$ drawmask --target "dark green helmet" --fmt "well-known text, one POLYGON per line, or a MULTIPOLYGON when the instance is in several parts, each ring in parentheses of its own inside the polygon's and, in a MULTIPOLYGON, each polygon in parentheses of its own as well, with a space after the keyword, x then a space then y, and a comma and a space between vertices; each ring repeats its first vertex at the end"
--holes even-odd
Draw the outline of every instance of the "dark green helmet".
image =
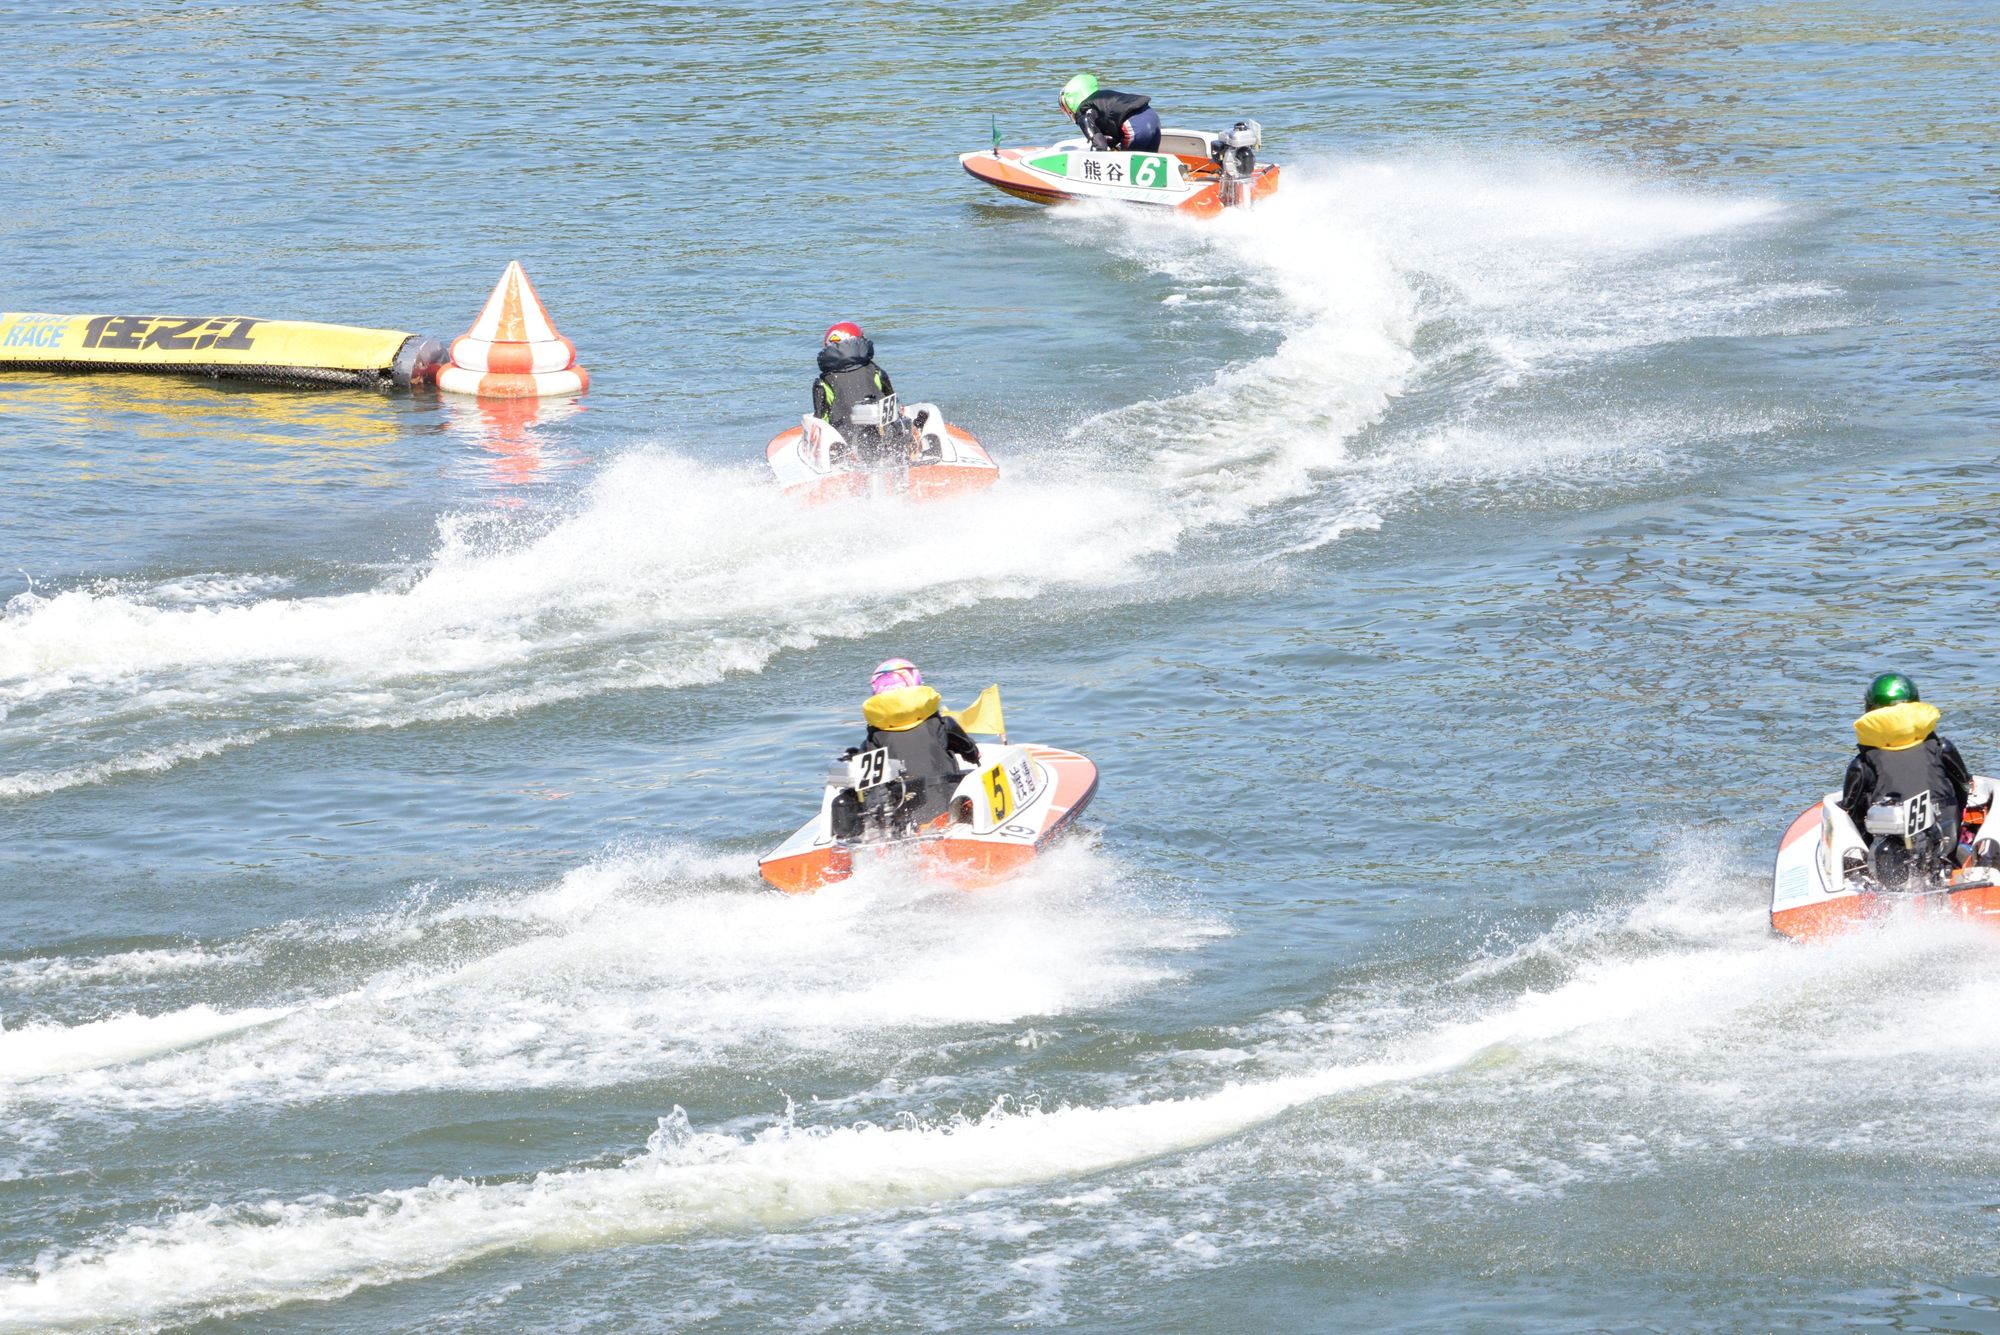
POLYGON ((1921 700, 1915 682, 1903 674, 1891 672, 1877 676, 1870 684, 1864 696, 1864 711, 1871 711, 1897 704, 1915 702, 1921 700))

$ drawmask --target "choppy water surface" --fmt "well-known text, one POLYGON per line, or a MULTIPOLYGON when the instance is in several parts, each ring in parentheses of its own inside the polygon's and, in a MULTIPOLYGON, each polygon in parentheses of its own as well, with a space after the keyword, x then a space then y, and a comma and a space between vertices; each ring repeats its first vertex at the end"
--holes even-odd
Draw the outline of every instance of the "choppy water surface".
POLYGON ((1018 6, 461 6, 446 24, 314 5, 17 7, 0 247, 7 309, 236 311, 459 332, 507 258, 521 257, 596 379, 580 410, 511 422, 462 403, 10 375, 0 394, 0 1330, 1290 1329, 1999 1329, 2000 938, 1966 925, 1899 925, 1810 951, 1766 934, 1767 861, 1785 821, 1837 779, 1860 681, 1889 663, 1916 675, 1977 767, 2000 765, 1993 601, 1996 15, 1989 5, 1633 3, 1136 5, 1107 18, 1018 6), (911 654, 954 701, 999 680, 1016 734, 1087 751, 1106 774, 1088 834, 1006 888, 971 896, 881 872, 807 900, 760 893, 753 859, 806 815, 872 662, 911 654), (953 152, 1056 133, 1052 90, 1078 65, 1153 92, 1175 122, 1259 116, 1286 183, 1265 209, 1205 225, 1088 211, 1052 215, 979 193, 953 152), (818 330, 860 318, 898 380, 979 432, 1006 471, 990 495, 936 508, 793 506, 771 492, 760 446, 801 410, 818 330))

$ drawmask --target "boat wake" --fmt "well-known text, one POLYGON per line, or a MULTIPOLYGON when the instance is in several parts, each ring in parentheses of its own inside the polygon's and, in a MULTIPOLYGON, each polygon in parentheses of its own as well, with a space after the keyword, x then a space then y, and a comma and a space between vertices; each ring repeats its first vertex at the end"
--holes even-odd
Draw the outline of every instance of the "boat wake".
MULTIPOLYGON (((1208 1090, 1097 1105, 997 1107, 980 1117, 809 1125, 790 1115, 750 1132, 697 1131, 676 1109, 630 1158, 503 1181, 443 1180, 344 1199, 218 1205, 127 1228, 36 1263, 32 1273, 0 1282, 0 1330, 105 1328, 259 1309, 432 1275, 502 1251, 587 1249, 826 1226, 895 1228, 900 1212, 979 1194, 979 1209, 1016 1211, 1015 1234, 1078 1228, 1101 1239, 1106 1210, 1158 1211, 1198 1193, 1209 1233, 1255 1232, 1268 1198, 1230 1207, 1226 1182, 1236 1175, 1309 1184, 1299 1217, 1327 1214, 1325 1234, 1292 1220, 1288 1238, 1392 1240, 1413 1193, 1542 1201, 1633 1181, 1669 1158, 1756 1177, 1759 1148, 1838 1159, 1862 1152, 1887 1165, 1925 1163, 1944 1147, 1993 1167, 1980 1131, 2000 1109, 1992 1029, 1958 1022, 2000 1001, 2000 941, 1964 922, 1892 922, 1852 942, 1807 951, 1769 938, 1734 880, 1698 857, 1637 901, 1568 918, 1516 945, 1501 943, 1456 975, 1329 1002, 1314 1013, 1274 1012, 1180 1054, 1167 1073, 1208 1090), (1912 1089, 1935 1091, 1912 1116, 1912 1089)), ((1814 1229, 1812 1247, 1900 1248, 1905 1236, 1864 1218, 1862 1227, 1814 1229)))
POLYGON ((1260 349, 1208 378, 1075 426, 1067 442, 1038 453, 1001 447, 1008 475, 993 493, 906 514, 895 504, 800 509, 753 467, 718 467, 656 445, 613 458, 559 514, 447 515, 424 562, 335 595, 294 595, 276 575, 103 581, 18 594, 0 615, 0 704, 9 736, 0 800, 161 771, 299 730, 391 728, 441 720, 493 718, 613 690, 691 687, 762 669, 780 652, 870 635, 952 611, 1082 590, 1130 600, 1177 596, 1194 536, 1246 535, 1252 557, 1311 549, 1364 530, 1441 487, 1562 484, 1588 490, 1594 461, 1659 460, 1741 424, 1660 420, 1656 437, 1637 440, 1600 406, 1566 422, 1504 412, 1509 385, 1617 361, 1674 338, 1762 333, 1811 316, 1816 288, 1763 273, 1732 244, 1778 215, 1776 205, 1624 184, 1572 169, 1333 162, 1302 165, 1267 207, 1207 223, 1119 215, 1088 229, 1054 218, 1081 244, 1110 244, 1173 286, 1169 319, 1229 321, 1260 349), (1478 405, 1501 423, 1482 438, 1459 420, 1478 405), (1422 389, 1426 407, 1391 415, 1391 404, 1422 389))
POLYGON ((27 1108, 74 1118, 110 1112, 324 1101, 431 1090, 587 1089, 702 1070, 765 1069, 806 1061, 850 1071, 858 1063, 895 1064, 910 1036, 1069 1014, 1110 1004, 1177 977, 1173 957, 1227 931, 1212 919, 1132 886, 1115 861, 1082 843, 1055 848, 998 895, 969 895, 885 865, 856 876, 835 894, 789 898, 755 892, 752 860, 675 847, 610 854, 539 890, 484 895, 351 921, 295 923, 209 948, 57 962, 0 975, 0 1006, 11 989, 41 1019, 0 1028, 0 1112, 27 1108), (173 964, 181 1007, 96 1016, 173 964), (280 966, 297 955, 315 961, 309 984, 286 982, 280 966), (230 1009, 199 997, 257 995, 258 1004, 230 1009), (94 1016, 69 1024, 47 1018, 58 1009, 94 1016))

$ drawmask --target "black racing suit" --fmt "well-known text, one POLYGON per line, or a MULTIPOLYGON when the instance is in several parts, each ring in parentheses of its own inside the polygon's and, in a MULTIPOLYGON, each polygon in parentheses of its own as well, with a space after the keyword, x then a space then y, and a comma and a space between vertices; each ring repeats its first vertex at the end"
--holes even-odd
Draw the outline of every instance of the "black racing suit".
MULTIPOLYGON (((1127 122, 1150 108, 1150 99, 1147 95, 1131 94, 1101 88, 1082 102, 1074 114, 1073 120, 1094 149, 1125 149, 1129 147, 1147 151, 1158 149, 1156 133, 1151 144, 1129 143, 1126 131, 1127 122)), ((1152 123, 1157 127, 1157 116, 1152 123)))
POLYGON ((852 409, 859 403, 882 398, 894 392, 890 379, 873 361, 873 342, 865 337, 853 337, 823 346, 818 355, 819 375, 812 387, 813 414, 845 433, 852 427, 852 409))
POLYGON ((1866 841, 1865 813, 1874 801, 1893 795, 1904 799, 1929 790, 1937 807, 1937 823, 1945 834, 1947 851, 1956 850, 1960 820, 1970 792, 1971 773, 1954 744, 1935 732, 1916 745, 1896 750, 1861 746, 1846 772, 1840 804, 1866 841))
POLYGON ((962 772, 958 759, 975 766, 979 763, 979 748, 956 720, 938 713, 909 729, 898 731, 869 728, 865 748, 887 748, 891 759, 903 762, 905 782, 911 786, 916 799, 906 813, 913 821, 922 822, 943 812, 962 772))
MULTIPOLYGON (((869 727, 863 750, 886 749, 891 759, 902 762, 905 798, 894 816, 897 824, 919 825, 945 812, 962 773, 958 760, 977 766, 979 759, 978 746, 956 721, 942 714, 935 714, 909 729, 891 730, 869 727)), ((850 838, 860 831, 861 803, 852 789, 837 795, 832 816, 835 838, 850 838)))

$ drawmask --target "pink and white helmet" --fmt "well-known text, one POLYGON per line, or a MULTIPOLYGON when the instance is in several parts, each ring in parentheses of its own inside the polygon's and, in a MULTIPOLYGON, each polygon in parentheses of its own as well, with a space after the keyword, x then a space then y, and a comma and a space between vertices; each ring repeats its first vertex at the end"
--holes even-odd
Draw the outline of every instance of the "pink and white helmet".
POLYGON ((924 684, 919 668, 908 660, 900 658, 891 658, 877 665, 871 676, 871 694, 881 694, 885 691, 924 684))

